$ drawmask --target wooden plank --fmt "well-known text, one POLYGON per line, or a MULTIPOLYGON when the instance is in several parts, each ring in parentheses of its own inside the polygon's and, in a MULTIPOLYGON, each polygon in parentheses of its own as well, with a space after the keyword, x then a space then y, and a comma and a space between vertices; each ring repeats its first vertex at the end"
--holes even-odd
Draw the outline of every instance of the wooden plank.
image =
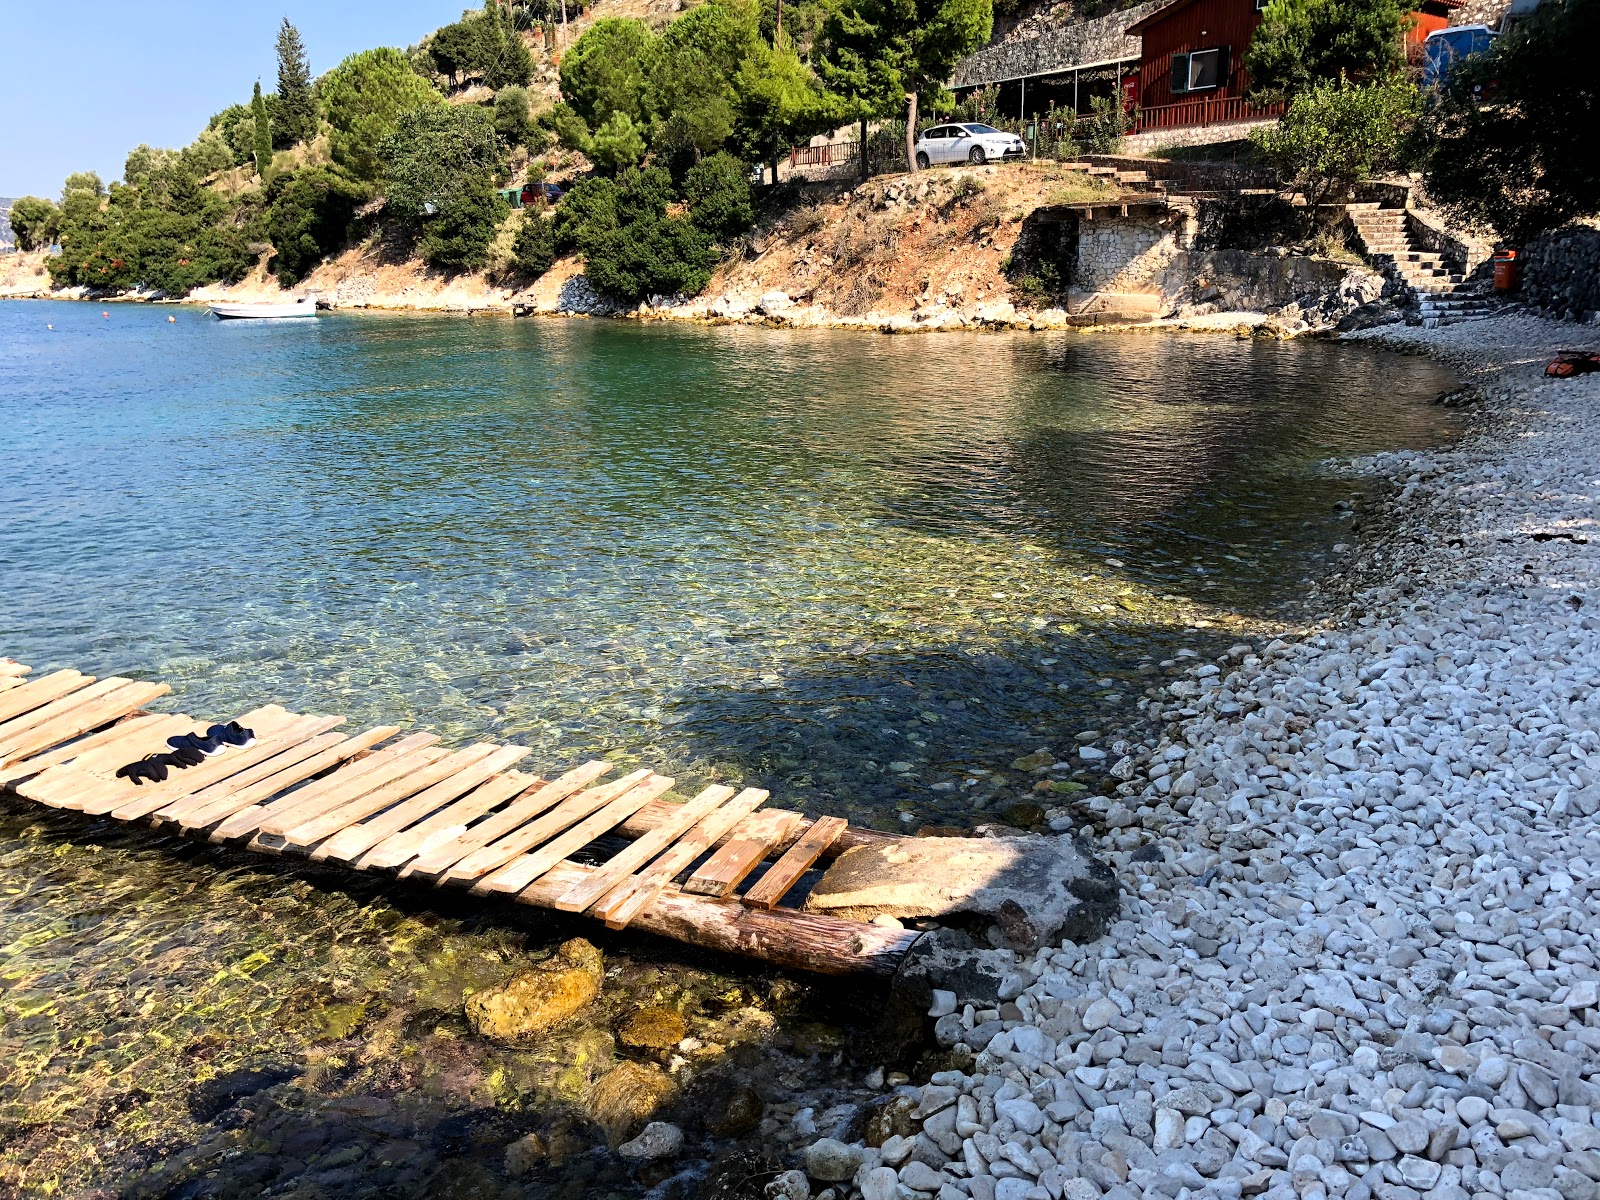
MULTIPOLYGON (((16 761, 52 748, 116 721, 171 690, 165 683, 131 682, 124 686, 114 689, 94 700, 75 707, 52 720, 37 725, 9 741, 0 751, 0 762, 16 761)), ((76 694, 68 700, 86 694, 92 688, 76 694)))
POLYGON ((652 774, 629 791, 620 795, 599 811, 562 834, 478 882, 473 888, 474 893, 517 892, 545 874, 556 864, 604 834, 645 804, 670 790, 675 779, 652 774))
MULTIPOLYGON (((910 839, 903 835, 891 834, 852 826, 822 855, 825 862, 851 849, 862 847, 882 849, 910 839)), ((618 828, 618 834, 624 837, 635 838, 642 836, 670 817, 678 805, 665 801, 657 801, 647 806, 618 828)), ((804 819, 802 814, 794 810, 772 807, 762 809, 762 817, 772 814, 789 814, 796 819, 795 840, 802 830, 809 827, 809 821, 804 819)), ((781 840, 774 849, 781 852, 789 848, 781 840)))
POLYGON ((686 869, 710 847, 764 803, 770 794, 763 789, 745 789, 724 806, 712 812, 646 869, 620 883, 594 905, 592 911, 614 929, 625 928, 682 871, 686 869))
POLYGON ((702 819, 736 794, 736 788, 724 785, 712 785, 686 803, 678 806, 679 811, 663 823, 629 844, 588 876, 582 884, 557 898, 554 907, 562 911, 581 912, 624 878, 649 861, 702 819))
POLYGON ((801 877, 845 830, 849 822, 840 818, 828 816, 819 818, 743 896, 742 900, 746 905, 768 909, 775 907, 801 877))
POLYGON ((349 737, 336 733, 322 734, 301 745, 308 755, 289 764, 280 756, 251 770, 263 772, 253 778, 234 777, 196 794, 193 804, 176 819, 183 829, 205 828, 248 809, 265 812, 265 802, 299 784, 369 750, 399 731, 396 726, 380 726, 349 737))
POLYGON ((175 801, 269 759, 343 723, 345 718, 338 716, 305 715, 297 717, 278 731, 248 747, 232 748, 193 767, 173 772, 168 781, 152 789, 147 786, 136 790, 140 793, 119 802, 102 800, 93 805, 85 805, 82 811, 93 814, 109 812, 117 820, 134 820, 151 816, 175 801))
POLYGON ((613 765, 603 760, 590 760, 516 800, 504 810, 447 840, 439 841, 425 853, 419 852, 415 861, 405 865, 400 873, 403 878, 413 874, 437 874, 517 829, 530 820, 579 792, 588 783, 611 770, 613 765))
POLYGON ((0 771, 0 784, 15 782, 54 766, 69 762, 79 769, 98 770, 93 764, 103 756, 106 762, 121 765, 136 748, 144 746, 157 737, 164 738, 172 733, 189 730, 194 723, 186 716, 163 714, 136 714, 112 726, 41 754, 17 761, 0 771))
POLYGON ((29 673, 32 668, 11 659, 0 659, 0 678, 19 678, 29 673))
POLYGON ((26 733, 120 689, 133 681, 128 678, 113 676, 78 689, 58 699, 31 709, 20 715, 0 723, 0 755, 14 741, 26 733))
POLYGON ((315 861, 330 860, 352 862, 385 838, 418 822, 461 797, 526 756, 530 749, 520 746, 491 747, 491 753, 391 809, 331 837, 312 854, 315 861))
POLYGON ((473 821, 520 794, 527 795, 549 785, 547 780, 512 771, 491 779, 463 798, 439 810, 424 820, 381 841, 355 861, 357 869, 390 869, 399 866, 415 856, 460 836, 473 821))
MULTIPOLYGON (((490 743, 479 743, 446 755, 436 762, 301 825, 285 834, 286 843, 309 847, 377 814, 380 819, 390 816, 399 803, 439 794, 437 800, 424 810, 424 815, 461 794, 441 795, 438 790, 455 776, 471 769, 496 753, 498 747, 490 743)), ((322 861, 322 847, 318 846, 312 859, 322 861)))
POLYGON ((766 857, 773 844, 773 839, 767 836, 735 837, 721 847, 695 871, 684 885, 684 890, 691 893, 721 898, 728 896, 746 876, 752 872, 766 857))
POLYGON ((31 710, 59 699, 94 682, 94 678, 68 668, 36 679, 0 694, 0 722, 9 721, 31 710))
MULTIPOLYGON (((640 769, 607 784, 576 793, 544 815, 463 857, 441 873, 445 879, 472 880, 497 870, 515 858, 582 820, 632 789, 652 774, 648 769, 640 769)), ((429 873, 426 863, 454 852, 446 847, 415 863, 416 873, 429 873)))
MULTIPOLYGON (((116 770, 151 753, 167 751, 166 736, 152 734, 149 742, 135 748, 121 761, 97 761, 93 766, 72 762, 51 768, 20 786, 19 792, 31 799, 57 807, 80 810, 85 803, 115 795, 125 797, 140 790, 126 781, 115 777, 116 770)), ((260 736, 265 736, 291 719, 291 714, 279 706, 268 705, 245 714, 241 721, 248 717, 260 736)))
POLYGON ((442 756, 444 752, 428 754, 439 740, 437 735, 425 733, 412 735, 346 769, 338 771, 318 782, 285 797, 273 804, 259 826, 260 832, 280 837, 291 828, 386 784, 399 777, 442 756))

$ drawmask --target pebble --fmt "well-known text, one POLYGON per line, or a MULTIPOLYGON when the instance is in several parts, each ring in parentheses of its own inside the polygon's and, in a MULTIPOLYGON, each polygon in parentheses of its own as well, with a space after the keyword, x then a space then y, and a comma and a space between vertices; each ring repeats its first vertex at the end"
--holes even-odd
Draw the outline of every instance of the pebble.
POLYGON ((671 1157, 680 1151, 684 1142, 684 1134, 678 1126, 664 1122, 649 1122, 637 1136, 619 1146, 617 1151, 622 1157, 636 1160, 647 1161, 671 1157))
POLYGON ((1141 701, 1159 731, 1148 744, 1076 745, 1082 763, 1117 762, 1104 794, 1080 794, 1110 831, 1098 850, 1123 882, 1123 913, 1102 940, 1009 957, 1003 1009, 975 996, 935 995, 931 1009, 940 1043, 974 1048, 972 1067, 915 1090, 925 1131, 892 1148, 901 1171, 811 1147, 805 1161, 814 1179, 855 1179, 862 1200, 1178 1200, 1181 1196, 1291 1200, 1600 1200, 1600 851, 1600 541, 1531 536, 1589 529, 1600 506, 1600 443, 1589 434, 1600 405, 1600 375, 1545 381, 1539 364, 1584 333, 1573 325, 1506 316, 1430 330, 1391 326, 1357 336, 1441 354, 1491 402, 1497 422, 1453 449, 1375 454, 1354 468, 1391 484, 1376 525, 1396 530, 1335 570, 1360 571, 1350 604, 1309 632, 1239 646, 1213 661, 1186 651, 1186 674, 1141 701))
POLYGON ((851 1178, 861 1166, 864 1155, 862 1147, 844 1143, 834 1138, 824 1138, 809 1146, 805 1154, 805 1170, 810 1177, 826 1182, 842 1182, 851 1178))
POLYGON ((811 1193, 809 1183, 804 1173, 798 1170, 790 1170, 781 1173, 765 1185, 764 1194, 767 1200, 810 1200, 811 1193))

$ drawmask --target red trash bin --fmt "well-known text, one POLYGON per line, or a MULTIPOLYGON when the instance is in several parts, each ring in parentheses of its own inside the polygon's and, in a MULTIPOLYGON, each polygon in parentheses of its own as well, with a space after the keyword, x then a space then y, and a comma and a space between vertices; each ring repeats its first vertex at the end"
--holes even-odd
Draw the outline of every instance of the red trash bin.
POLYGON ((1518 284, 1519 270, 1518 252, 1513 249, 1503 249, 1495 252, 1493 256, 1493 283, 1496 291, 1508 291, 1515 290, 1518 284))

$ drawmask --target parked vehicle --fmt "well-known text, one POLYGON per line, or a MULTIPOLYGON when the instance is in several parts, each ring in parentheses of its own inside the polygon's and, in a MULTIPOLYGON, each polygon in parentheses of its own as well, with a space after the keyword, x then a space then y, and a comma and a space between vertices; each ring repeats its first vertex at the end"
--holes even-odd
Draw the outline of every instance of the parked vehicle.
MULTIPOLYGON (((542 199, 545 203, 553 206, 564 196, 564 190, 555 184, 540 182, 526 184, 519 188, 514 187, 499 190, 498 194, 514 209, 537 203, 542 199)), ((425 207, 425 211, 433 211, 431 207, 425 207)))
POLYGON ((981 164, 994 160, 1020 159, 1026 157, 1026 145, 1022 138, 982 123, 962 123, 937 126, 926 130, 914 144, 915 159, 919 169, 925 169, 931 165, 963 162, 981 164))
POLYGON ((1497 35, 1488 26, 1479 24, 1449 27, 1430 33, 1423 43, 1424 58, 1422 82, 1424 88, 1443 86, 1456 65, 1464 59, 1488 52, 1497 35))

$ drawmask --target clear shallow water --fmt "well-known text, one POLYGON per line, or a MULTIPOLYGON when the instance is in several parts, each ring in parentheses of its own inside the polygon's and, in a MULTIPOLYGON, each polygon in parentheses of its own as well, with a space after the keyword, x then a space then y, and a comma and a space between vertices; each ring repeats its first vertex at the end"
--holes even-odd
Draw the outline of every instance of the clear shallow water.
MULTIPOLYGON (((866 337, 602 323, 344 315, 292 326, 222 324, 188 309, 0 303, 0 650, 35 664, 164 677, 188 712, 222 715, 274 698, 298 707, 531 745, 530 767, 552 771, 595 752, 678 771, 686 789, 712 775, 773 785, 781 799, 870 821, 969 821, 1030 784, 1008 761, 1118 713, 1173 648, 1246 630, 1293 601, 1345 530, 1332 507, 1353 485, 1316 467, 1322 459, 1448 438, 1449 414, 1427 403, 1451 381, 1430 363, 1346 347, 1150 337, 866 337), (999 768, 969 789, 968 769, 999 768)), ((676 1109, 698 1155, 718 1086, 751 1086, 776 1118, 874 1066, 882 1039, 828 1024, 840 1012, 877 1012, 831 982, 793 981, 642 940, 601 936, 609 967, 603 998, 541 1045, 512 1050, 473 1039, 460 1018, 463 995, 502 978, 582 924, 31 810, 0 803, 0 1195, 171 1196, 633 1196, 654 1183, 595 1146, 586 1088, 628 1052, 611 1034, 641 1004, 673 1007, 700 1041, 676 1109), (553 1153, 528 1176, 506 1174, 504 1146, 533 1131, 553 1153)))
POLYGON ((1063 740, 1133 699, 1138 664, 1192 642, 1194 620, 1247 625, 1292 600, 1341 532, 1331 505, 1351 484, 1315 469, 1324 458, 1441 440, 1449 417, 1430 403, 1449 377, 1427 361, 1320 343, 1258 343, 1227 338, 943 336, 923 339, 597 322, 346 315, 300 324, 224 324, 190 309, 18 303, 0 305, 7 452, 0 459, 1 649, 35 664, 163 677, 188 712, 225 715, 265 701, 531 746, 527 767, 555 771, 595 753, 676 772, 688 788, 714 777, 766 785, 799 804, 882 822, 898 808, 926 821, 970 818, 969 772, 1063 740))

